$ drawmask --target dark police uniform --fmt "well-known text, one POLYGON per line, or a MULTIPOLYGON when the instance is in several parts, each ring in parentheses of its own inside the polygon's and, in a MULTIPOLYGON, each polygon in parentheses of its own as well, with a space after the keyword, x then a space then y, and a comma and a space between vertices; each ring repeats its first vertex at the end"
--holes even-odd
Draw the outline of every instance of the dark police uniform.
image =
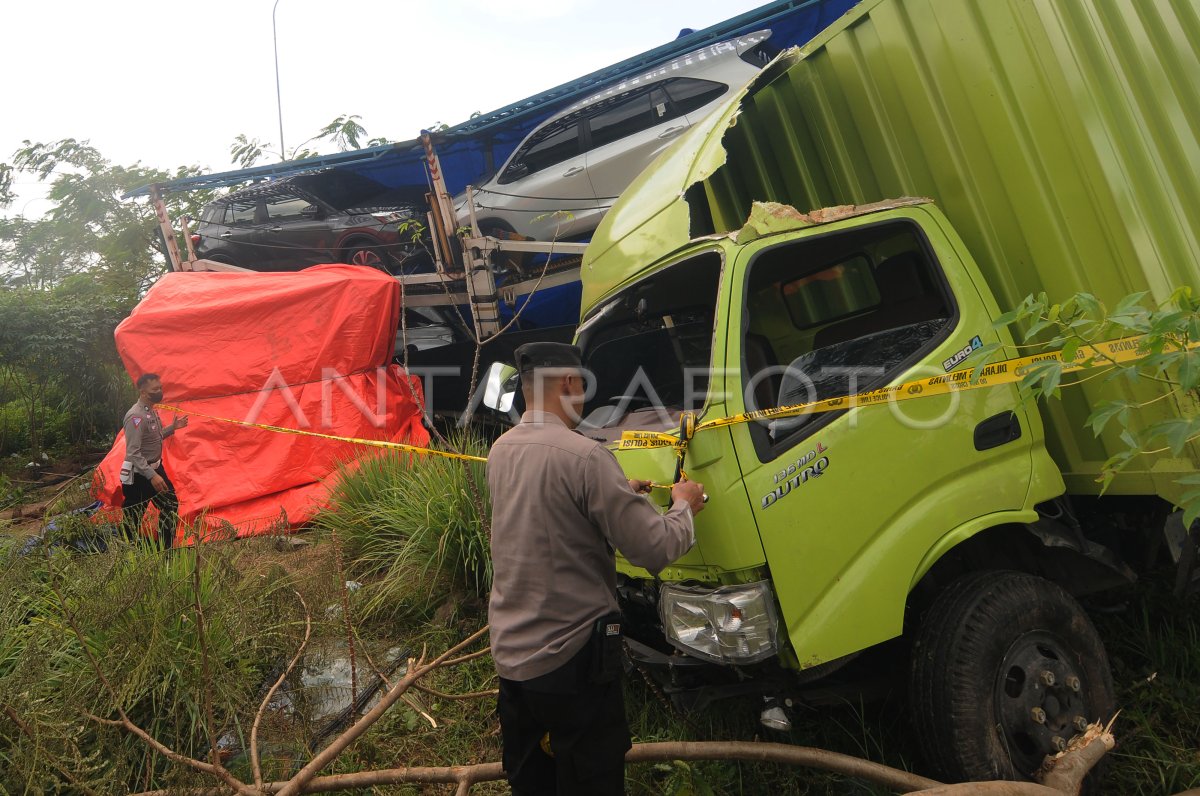
MULTIPOLYGON (((504 749, 502 761, 514 794, 575 796, 624 793, 624 754, 630 747, 620 676, 620 619, 616 603, 614 547, 634 564, 656 572, 686 552, 693 544, 693 515, 686 501, 677 501, 665 515, 633 490, 612 453, 600 443, 571 430, 554 414, 527 410, 519 424, 499 438, 488 455, 487 474, 493 505, 491 542, 494 574, 489 610, 492 655, 500 677, 499 708, 504 749), (542 741, 548 735, 549 755, 542 741)), ((579 366, 578 349, 560 344, 525 345, 516 353, 523 377, 535 366, 579 366)))
POLYGON ((170 547, 173 542, 178 515, 178 498, 162 464, 163 439, 172 435, 175 430, 172 424, 164 429, 154 408, 139 401, 125 414, 123 423, 126 449, 125 460, 122 469, 123 510, 126 533, 129 538, 136 538, 147 504, 152 500, 159 510, 159 541, 165 547, 170 547), (167 489, 161 492, 156 491, 151 480, 156 473, 167 483, 167 489))

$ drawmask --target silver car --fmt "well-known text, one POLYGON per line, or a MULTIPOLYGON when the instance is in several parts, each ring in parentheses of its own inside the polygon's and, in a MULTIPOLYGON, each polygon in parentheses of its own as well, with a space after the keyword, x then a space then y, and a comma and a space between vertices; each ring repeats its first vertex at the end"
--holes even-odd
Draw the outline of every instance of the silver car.
MULTIPOLYGON (((514 233, 540 240, 574 240, 587 237, 598 225, 619 194, 680 134, 719 106, 722 101, 749 81, 774 55, 764 45, 772 31, 763 30, 701 48, 636 77, 617 83, 551 117, 526 137, 495 176, 475 189, 476 214, 484 234, 514 233)), ((470 225, 465 193, 455 199, 459 224, 470 225)))

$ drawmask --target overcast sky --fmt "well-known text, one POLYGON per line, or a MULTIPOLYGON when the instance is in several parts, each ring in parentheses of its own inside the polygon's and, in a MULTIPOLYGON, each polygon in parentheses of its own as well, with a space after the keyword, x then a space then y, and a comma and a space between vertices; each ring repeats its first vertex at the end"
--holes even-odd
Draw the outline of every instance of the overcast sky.
MULTIPOLYGON (((279 0, 276 11, 284 141, 290 150, 341 113, 359 114, 369 134, 401 141, 438 122, 458 124, 475 111, 489 111, 674 39, 682 27, 703 28, 763 4, 763 0, 443 0, 423 3, 376 0, 279 0)), ((0 161, 9 161, 23 140, 88 139, 112 162, 169 168, 192 163, 218 171, 230 169, 229 144, 239 132, 277 145, 279 136, 272 43, 272 0, 209 0, 187 3, 164 0, 0 0, 0 161)), ((46 203, 30 175, 17 176, 17 200, 7 212, 39 215, 46 203)))

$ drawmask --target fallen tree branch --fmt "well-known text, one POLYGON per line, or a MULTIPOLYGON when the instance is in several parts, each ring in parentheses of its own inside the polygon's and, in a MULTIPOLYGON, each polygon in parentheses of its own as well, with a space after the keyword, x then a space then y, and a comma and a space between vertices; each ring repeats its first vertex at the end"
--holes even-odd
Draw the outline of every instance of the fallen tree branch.
POLYGON ((293 590, 303 607, 305 614, 305 627, 304 636, 297 650, 284 671, 270 688, 260 704, 254 719, 250 736, 250 747, 249 752, 255 786, 261 789, 263 783, 258 744, 258 732, 262 718, 268 705, 276 692, 292 671, 301 658, 310 639, 312 626, 311 621, 311 613, 303 597, 299 591, 293 590))
POLYGON ((482 691, 459 694, 446 693, 423 685, 419 683, 415 683, 413 687, 418 690, 435 697, 457 701, 497 696, 499 692, 498 689, 491 689, 482 691))
MULTIPOLYGON (((626 755, 626 763, 642 763, 678 760, 740 760, 798 765, 847 775, 899 790, 935 787, 940 783, 910 773, 839 753, 778 743, 738 742, 661 742, 635 745, 626 755)), ((405 783, 456 784, 459 793, 466 793, 470 786, 482 782, 503 780, 502 764, 494 762, 464 766, 432 767, 412 767, 314 777, 294 793, 316 793, 405 783)), ((268 783, 263 786, 263 793, 282 794, 293 781, 268 783)), ((211 790, 189 792, 189 796, 207 796, 211 790)), ((149 792, 135 796, 152 796, 149 792)), ((166 792, 153 792, 157 796, 166 792)))
POLYGON ((308 790, 306 786, 313 780, 315 776, 371 727, 408 689, 414 682, 430 672, 454 660, 453 656, 488 633, 489 627, 485 626, 465 640, 447 650, 432 662, 425 664, 424 657, 410 664, 404 677, 383 695, 379 703, 332 742, 277 791, 282 796, 291 796, 308 790))
MULTIPOLYGON (((975 782, 947 785, 904 771, 855 757, 820 749, 765 742, 660 742, 635 745, 626 755, 626 763, 646 763, 679 760, 736 760, 778 763, 822 770, 855 778, 910 794, 926 796, 1074 796, 1078 792, 1031 782, 975 782)), ((313 777, 294 793, 323 793, 378 786, 409 783, 457 785, 456 796, 466 795, 475 783, 503 780, 502 764, 495 762, 467 766, 411 767, 313 777)), ((1092 740, 1061 755, 1056 762, 1078 759, 1083 763, 1063 766, 1073 779, 1083 767, 1090 769, 1109 747, 1110 733, 1104 732, 1092 740)), ((222 789, 194 789, 186 791, 148 791, 133 796, 222 796, 222 789)), ((262 794, 281 794, 293 781, 266 783, 262 788, 262 794)), ((1200 789, 1191 789, 1175 796, 1200 796, 1200 789)))
POLYGON ((1077 746, 1073 743, 1071 748, 1058 755, 1049 763, 1050 769, 1041 779, 1041 783, 1047 787, 1060 792, 1074 795, 1079 793, 1086 776, 1105 754, 1115 746, 1115 740, 1109 729, 1101 725, 1092 724, 1079 740, 1077 746))
POLYGON ((490 655, 491 651, 489 647, 474 653, 465 655, 445 661, 442 665, 445 667, 449 667, 490 655))

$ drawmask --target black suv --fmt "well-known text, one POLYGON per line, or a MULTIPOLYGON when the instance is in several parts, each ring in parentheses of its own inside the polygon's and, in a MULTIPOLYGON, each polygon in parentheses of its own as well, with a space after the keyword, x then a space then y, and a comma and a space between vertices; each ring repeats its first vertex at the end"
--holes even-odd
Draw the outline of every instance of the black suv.
POLYGON ((192 240, 198 257, 258 271, 291 271, 322 263, 340 262, 370 266, 396 274, 429 270, 432 264, 426 248, 413 236, 425 228, 426 201, 423 188, 389 189, 370 179, 351 172, 330 170, 286 176, 236 191, 205 206, 192 240))

